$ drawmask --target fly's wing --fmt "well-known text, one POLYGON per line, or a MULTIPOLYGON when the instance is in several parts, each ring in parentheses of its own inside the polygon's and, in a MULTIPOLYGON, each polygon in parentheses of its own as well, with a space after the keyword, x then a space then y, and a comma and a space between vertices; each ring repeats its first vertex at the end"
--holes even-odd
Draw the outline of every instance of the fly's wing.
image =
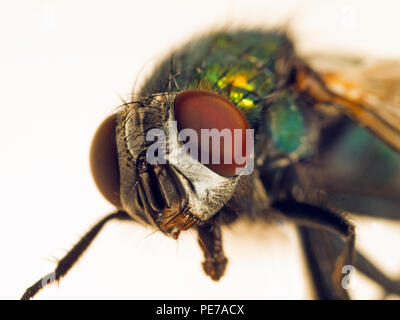
MULTIPOLYGON (((381 103, 394 106, 394 110, 389 110, 400 116, 400 61, 394 60, 369 61, 356 58, 346 57, 315 56, 308 59, 309 62, 317 71, 321 73, 329 88, 333 91, 350 99, 358 100, 368 102, 370 99, 370 104, 378 103, 378 99, 381 103)), ((384 105, 383 109, 388 109, 384 105)))
POLYGON ((400 153, 400 61, 384 61, 372 62, 354 58, 340 58, 329 56, 315 56, 307 58, 307 63, 320 74, 314 73, 311 69, 301 68, 297 80, 299 88, 308 92, 319 101, 330 105, 331 109, 342 112, 362 126, 371 131, 396 151, 400 153))
POLYGON ((303 79, 298 79, 298 85, 310 94, 326 109, 338 114, 345 114, 354 121, 344 119, 346 131, 340 129, 331 131, 329 135, 334 137, 335 143, 327 148, 321 147, 324 151, 320 155, 319 166, 309 166, 307 174, 313 182, 313 187, 325 190, 329 195, 331 203, 342 209, 353 213, 392 219, 400 219, 400 69, 400 61, 367 61, 355 58, 326 56, 308 57, 307 62, 313 69, 304 68, 299 71, 303 73, 303 79), (372 135, 362 128, 368 129, 372 135), (390 147, 386 149, 384 143, 390 147), (318 70, 318 74, 312 72, 318 70))

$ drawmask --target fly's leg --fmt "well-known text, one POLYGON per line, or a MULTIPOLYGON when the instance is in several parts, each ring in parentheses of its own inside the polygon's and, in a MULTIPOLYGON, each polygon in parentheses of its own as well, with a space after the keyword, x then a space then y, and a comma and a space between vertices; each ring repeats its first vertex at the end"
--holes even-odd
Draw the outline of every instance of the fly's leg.
POLYGON ((355 262, 356 268, 361 272, 381 286, 385 291, 383 298, 390 294, 395 294, 400 295, 400 281, 396 280, 393 280, 388 277, 382 272, 371 262, 364 256, 360 253, 356 251, 355 262))
MULTIPOLYGON (((341 215, 330 210, 309 204, 297 201, 293 199, 287 199, 285 200, 280 200, 273 203, 272 207, 280 212, 289 219, 300 225, 312 227, 318 229, 326 230, 339 235, 344 239, 345 245, 338 257, 330 266, 332 271, 331 276, 334 292, 332 292, 331 297, 335 299, 348 299, 348 295, 345 288, 342 284, 343 276, 342 271, 344 266, 348 265, 353 266, 353 261, 355 238, 354 226, 341 215)), ((323 244, 320 244, 320 248, 323 248, 323 244)))
MULTIPOLYGON (((303 246, 315 285, 316 292, 320 299, 327 299, 331 298, 329 289, 331 285, 325 281, 333 271, 329 269, 329 264, 324 261, 334 261, 343 249, 344 245, 343 240, 339 237, 325 231, 313 229, 308 227, 299 227, 300 234, 303 246)), ((382 287, 387 294, 395 294, 400 295, 400 282, 391 279, 382 272, 370 261, 362 254, 356 250, 355 252, 354 263, 357 270, 365 275, 382 287)))
POLYGON ((207 225, 198 226, 197 231, 199 239, 199 243, 204 253, 205 261, 202 263, 205 273, 210 276, 213 280, 218 281, 224 273, 227 263, 227 259, 224 254, 223 250, 222 239, 221 227, 217 225, 213 224, 205 224, 207 225))
MULTIPOLYGON (((343 245, 338 248, 334 244, 334 240, 341 240, 339 237, 328 232, 319 230, 313 228, 301 226, 298 229, 308 268, 312 281, 315 293, 317 299, 324 300, 328 300, 341 298, 343 297, 338 297, 334 288, 332 277, 335 262, 343 249, 343 245)), ((342 240, 340 244, 344 244, 342 240)))
POLYGON ((113 219, 122 220, 126 220, 131 219, 129 215, 123 211, 119 211, 106 216, 90 229, 69 251, 59 262, 55 270, 51 273, 45 276, 39 280, 26 290, 20 300, 28 300, 32 298, 45 286, 53 282, 61 279, 72 267, 78 260, 94 239, 105 224, 109 221, 113 219))

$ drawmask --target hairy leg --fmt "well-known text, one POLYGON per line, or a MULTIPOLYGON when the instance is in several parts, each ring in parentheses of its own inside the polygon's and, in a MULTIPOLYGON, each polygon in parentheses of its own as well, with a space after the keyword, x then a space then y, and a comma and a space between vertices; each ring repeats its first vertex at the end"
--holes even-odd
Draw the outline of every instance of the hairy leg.
POLYGON ((227 259, 224 254, 223 250, 221 229, 219 225, 212 224, 208 225, 209 224, 197 227, 197 231, 199 239, 199 244, 203 251, 205 259, 203 263, 203 267, 206 274, 210 276, 215 281, 219 280, 224 273, 227 263, 227 259))
POLYGON ((72 267, 78 260, 94 239, 105 224, 109 221, 113 219, 122 220, 127 220, 131 219, 129 215, 123 211, 118 211, 109 215, 108 215, 101 220, 88 231, 69 251, 59 262, 55 270, 51 273, 45 276, 39 280, 26 290, 20 300, 28 300, 34 297, 43 287, 52 282, 60 280, 72 267))
MULTIPOLYGON (((329 274, 333 284, 331 289, 330 296, 333 299, 348 299, 348 295, 345 289, 342 285, 343 276, 342 272, 344 265, 353 265, 353 260, 355 237, 354 226, 340 214, 336 212, 310 204, 299 202, 293 199, 286 199, 277 201, 273 203, 272 207, 277 210, 285 216, 299 225, 306 226, 328 231, 341 236, 345 242, 343 249, 337 257, 323 260, 322 263, 328 263, 329 274)), ((327 256, 329 248, 325 248, 324 243, 316 243, 315 246, 323 253, 327 256)), ((324 277, 328 274, 324 272, 324 277)))
MULTIPOLYGON (((314 283, 316 292, 319 299, 332 299, 331 292, 332 283, 329 280, 329 275, 333 272, 330 268, 331 263, 326 262, 335 261, 337 257, 343 249, 345 244, 341 238, 328 232, 307 227, 299 227, 299 231, 302 243, 314 283), (324 250, 319 249, 324 247, 324 250)), ((389 278, 361 253, 355 250, 354 265, 356 269, 368 277, 382 287, 388 295, 392 293, 400 295, 400 282, 389 278)))
MULTIPOLYGON (((343 249, 343 245, 338 251, 331 240, 333 237, 329 232, 323 231, 308 227, 300 226, 302 227, 298 227, 302 246, 304 251, 306 261, 313 285, 316 298, 321 300, 342 299, 336 293, 332 279, 332 275, 334 271, 335 262, 343 249)), ((348 299, 350 298, 347 294, 348 299)))

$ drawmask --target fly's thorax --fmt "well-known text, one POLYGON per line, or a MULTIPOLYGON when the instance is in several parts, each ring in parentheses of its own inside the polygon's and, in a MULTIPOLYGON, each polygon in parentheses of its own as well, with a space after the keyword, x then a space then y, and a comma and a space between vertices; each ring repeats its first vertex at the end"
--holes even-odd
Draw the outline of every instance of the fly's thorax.
POLYGON ((178 90, 199 89, 211 91, 216 93, 232 102, 246 117, 251 127, 258 123, 263 105, 259 102, 265 99, 290 77, 295 54, 292 42, 284 32, 277 30, 235 30, 223 29, 194 38, 168 56, 155 69, 153 75, 143 84, 142 95, 160 91, 167 87, 177 88, 178 90))
POLYGON ((265 113, 261 121, 259 138, 256 143, 257 165, 262 167, 267 162, 274 162, 274 165, 284 166, 306 157, 311 156, 314 152, 320 136, 320 122, 312 104, 313 102, 307 101, 302 97, 288 90, 280 93, 275 100, 265 107, 265 113))

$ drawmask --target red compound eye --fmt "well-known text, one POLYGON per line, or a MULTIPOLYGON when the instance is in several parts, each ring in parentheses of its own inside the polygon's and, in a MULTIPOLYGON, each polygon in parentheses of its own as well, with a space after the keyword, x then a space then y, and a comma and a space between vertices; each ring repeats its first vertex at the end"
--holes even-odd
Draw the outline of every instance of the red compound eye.
POLYGON ((175 99, 175 116, 179 133, 182 129, 193 129, 197 136, 197 140, 196 144, 198 152, 197 160, 218 174, 227 177, 237 175, 245 166, 250 154, 247 150, 252 142, 246 134, 246 129, 250 129, 247 120, 240 110, 227 100, 214 93, 202 90, 187 90, 178 94, 175 99), (219 134, 213 134, 211 129, 217 129, 219 134))
POLYGON ((112 115, 102 122, 96 132, 92 141, 90 152, 90 164, 93 177, 98 188, 103 196, 111 203, 118 208, 121 208, 120 193, 120 178, 119 173, 118 158, 115 135, 115 115, 112 115))

